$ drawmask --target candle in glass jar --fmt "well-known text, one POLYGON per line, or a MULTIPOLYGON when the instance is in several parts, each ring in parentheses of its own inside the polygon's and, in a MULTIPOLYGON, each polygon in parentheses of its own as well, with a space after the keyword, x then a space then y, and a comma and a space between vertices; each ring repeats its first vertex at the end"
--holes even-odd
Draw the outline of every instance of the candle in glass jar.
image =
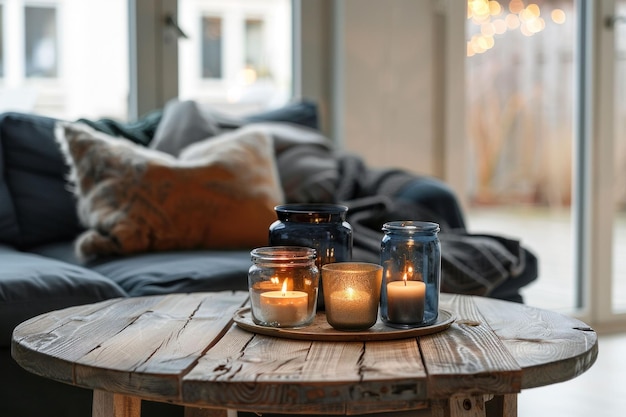
POLYGON ((387 284, 387 296, 388 316, 389 320, 395 323, 408 324, 414 324, 423 321, 426 286, 424 282, 407 280, 406 273, 402 281, 392 281, 387 284))
POLYGON ((378 298, 376 298, 369 292, 357 290, 349 287, 344 290, 338 290, 331 293, 328 300, 326 314, 329 321, 333 327, 347 329, 361 329, 370 327, 375 323, 378 305, 378 298))
POLYGON ((287 291, 287 282, 285 281, 282 286, 282 290, 265 292, 260 294, 260 308, 262 317, 265 322, 272 323, 277 323, 283 326, 289 326, 298 325, 306 321, 308 316, 308 296, 306 292, 300 291, 287 291))

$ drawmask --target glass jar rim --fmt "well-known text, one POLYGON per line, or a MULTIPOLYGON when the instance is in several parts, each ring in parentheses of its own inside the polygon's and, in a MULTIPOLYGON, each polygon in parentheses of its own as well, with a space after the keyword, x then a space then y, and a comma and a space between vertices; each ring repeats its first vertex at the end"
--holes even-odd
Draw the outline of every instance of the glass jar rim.
POLYGON ((440 227, 438 223, 432 222, 422 221, 406 220, 404 221, 398 221, 388 222, 383 225, 382 230, 390 232, 413 233, 437 233, 440 231, 440 227))
POLYGON ((322 266, 322 271, 338 271, 348 273, 358 273, 382 270, 383 266, 379 264, 368 262, 347 261, 343 262, 335 262, 326 264, 322 266))
POLYGON ((340 204, 324 203, 291 203, 289 204, 282 204, 274 207, 275 211, 280 212, 304 214, 340 214, 348 211, 348 207, 340 204))
POLYGON ((315 260, 317 256, 316 250, 312 248, 301 246, 268 246, 253 249, 250 253, 253 261, 257 260, 264 261, 292 262, 303 261, 308 261, 315 260))

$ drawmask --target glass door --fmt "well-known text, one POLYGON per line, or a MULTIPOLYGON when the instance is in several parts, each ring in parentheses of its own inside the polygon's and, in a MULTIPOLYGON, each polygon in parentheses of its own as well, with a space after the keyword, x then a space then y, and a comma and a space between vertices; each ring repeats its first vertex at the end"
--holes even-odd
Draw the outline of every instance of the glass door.
POLYGON ((626 16, 626 0, 618 0, 615 5, 612 22, 605 22, 605 24, 610 25, 614 31, 614 55, 613 64, 615 84, 613 90, 615 95, 614 100, 615 105, 614 116, 614 158, 613 162, 614 182, 613 188, 615 194, 614 199, 612 267, 612 311, 617 314, 626 314, 626 76, 626 16))
POLYGON ((574 270, 574 235, 572 211, 573 167, 575 145, 573 127, 574 105, 576 96, 574 59, 575 49, 576 12, 573 0, 547 0, 536 2, 517 0, 481 1, 469 0, 468 5, 466 75, 466 105, 469 147, 468 164, 468 182, 469 226, 472 231, 498 233, 516 237, 540 259, 540 278, 522 291, 527 304, 557 310, 570 311, 577 307, 577 291, 574 270))
POLYGON ((496 230, 516 236, 540 257, 539 279, 524 291, 526 302, 535 306, 575 313, 598 328, 622 328, 626 320, 626 228, 626 86, 623 74, 626 69, 626 0, 604 0, 600 2, 566 0, 546 0, 534 2, 515 0, 486 1, 470 0, 468 6, 466 63, 468 135, 470 141, 469 222, 473 229, 496 230))

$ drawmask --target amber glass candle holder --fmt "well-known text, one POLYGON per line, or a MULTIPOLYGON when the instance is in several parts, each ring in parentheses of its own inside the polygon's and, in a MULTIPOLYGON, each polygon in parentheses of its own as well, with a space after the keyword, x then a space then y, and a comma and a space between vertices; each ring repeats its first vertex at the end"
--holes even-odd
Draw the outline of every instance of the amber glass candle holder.
POLYGON ((315 264, 316 252, 313 248, 290 246, 260 247, 251 251, 252 263, 248 273, 248 282, 251 305, 252 318, 255 324, 272 327, 302 327, 311 323, 315 317, 319 280, 319 270, 315 264))
POLYGON ((380 293, 382 278, 382 266, 377 264, 358 262, 341 262, 322 265, 322 281, 325 304, 326 319, 332 327, 339 330, 354 331, 368 329, 376 323, 378 315, 378 307, 380 299, 380 293))

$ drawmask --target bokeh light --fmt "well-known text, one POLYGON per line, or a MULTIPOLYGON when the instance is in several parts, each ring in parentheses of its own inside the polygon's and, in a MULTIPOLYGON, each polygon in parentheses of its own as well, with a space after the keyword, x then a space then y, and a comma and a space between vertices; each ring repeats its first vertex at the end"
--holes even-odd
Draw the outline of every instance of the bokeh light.
POLYGON ((551 13, 551 18, 554 23, 558 24, 562 24, 565 22, 566 18, 565 12, 561 9, 554 9, 551 13))
MULTIPOLYGON (((494 47, 497 37, 504 34, 508 31, 518 30, 524 36, 533 36, 546 29, 546 20, 542 15, 541 7, 536 3, 525 0, 509 0, 507 5, 505 0, 467 0, 467 18, 479 27, 479 33, 474 35, 467 43, 467 57, 483 53, 494 47)), ((550 12, 550 21, 557 24, 563 24, 566 19, 566 13, 561 9, 555 9, 550 12)))

